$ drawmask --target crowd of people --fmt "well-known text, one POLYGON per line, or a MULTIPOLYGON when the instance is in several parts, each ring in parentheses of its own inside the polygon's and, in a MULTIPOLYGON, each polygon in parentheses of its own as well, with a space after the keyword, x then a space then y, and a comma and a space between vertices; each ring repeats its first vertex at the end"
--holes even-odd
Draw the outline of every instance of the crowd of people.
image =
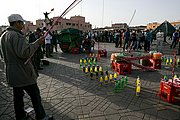
MULTIPOLYGON (((122 50, 125 51, 132 51, 132 50, 136 51, 143 50, 146 52, 153 50, 151 49, 153 41, 155 40, 155 42, 156 46, 154 50, 158 52, 162 52, 163 42, 166 42, 166 40, 168 37, 161 29, 156 33, 154 33, 151 29, 141 30, 131 30, 127 28, 128 29, 116 30, 112 31, 108 31, 98 32, 96 31, 92 33, 92 37, 95 41, 106 42, 112 43, 113 42, 115 43, 115 47, 124 49, 122 50)), ((179 42, 180 35, 180 31, 178 30, 177 30, 171 35, 173 36, 169 36, 170 39, 172 39, 172 42, 170 46, 170 49, 174 49, 177 45, 179 42)))
POLYGON ((131 30, 127 28, 127 29, 118 30, 110 31, 98 32, 94 32, 92 36, 96 41, 105 42, 111 42, 109 43, 115 42, 115 47, 119 48, 117 47, 123 48, 124 51, 132 50, 137 50, 142 49, 142 46, 144 46, 144 50, 147 51, 151 50, 150 49, 150 43, 152 43, 154 37, 151 31, 149 30, 142 31, 140 30, 131 30))
MULTIPOLYGON (((39 45, 38 49, 36 51, 32 57, 31 60, 37 74, 38 76, 38 70, 43 70, 42 65, 41 67, 42 63, 42 58, 43 60, 46 55, 46 58, 54 57, 52 55, 53 52, 58 52, 57 48, 58 42, 58 36, 57 31, 51 31, 53 32, 48 32, 47 36, 43 39, 45 39, 42 45, 39 45)), ((33 43, 34 42, 39 38, 44 35, 44 33, 48 31, 48 28, 47 30, 45 26, 43 29, 37 28, 35 31, 31 32, 30 30, 30 32, 26 34, 26 38, 29 43, 33 43)))
MULTIPOLYGON (((155 42, 156 46, 154 50, 158 52, 162 52, 163 42, 166 42, 166 38, 165 33, 161 30, 160 30, 155 34, 150 30, 147 29, 143 31, 141 30, 131 30, 127 28, 127 29, 118 30, 110 31, 97 32, 97 31, 85 33, 86 32, 82 32, 81 36, 82 41, 81 52, 84 50, 88 53, 92 52, 94 50, 94 46, 96 42, 102 42, 115 43, 115 47, 124 49, 122 50, 125 51, 136 51, 143 50, 146 52, 151 51, 152 44, 153 40, 157 41, 155 42)), ((59 35, 56 30, 51 32, 49 32, 45 39, 44 43, 40 46, 39 47, 32 58, 33 64, 35 66, 36 70, 42 70, 41 64, 41 60, 45 55, 47 58, 52 57, 52 52, 58 52, 57 47, 60 46, 60 42, 59 35)), ((29 42, 30 43, 34 42, 38 37, 49 29, 44 28, 42 29, 38 28, 33 32, 29 32, 26 36, 29 42)), ((170 46, 170 49, 173 49, 178 45, 180 36, 179 30, 176 30, 172 35, 173 36, 168 38, 172 39, 172 42, 170 46)), ((2 53, 0 52, 1 57, 2 57, 2 53)))

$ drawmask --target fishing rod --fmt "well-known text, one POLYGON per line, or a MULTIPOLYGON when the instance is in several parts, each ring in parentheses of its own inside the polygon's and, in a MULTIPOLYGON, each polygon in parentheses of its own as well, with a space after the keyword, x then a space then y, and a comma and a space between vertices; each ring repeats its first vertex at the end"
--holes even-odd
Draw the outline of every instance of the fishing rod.
MULTIPOLYGON (((53 24, 44 35, 43 37, 45 38, 55 25, 58 21, 60 19, 61 19, 71 10, 83 0, 73 0, 75 1, 71 3, 69 7, 67 7, 63 13, 53 22, 53 24)), ((25 62, 24 64, 27 64, 31 59, 34 54, 34 52, 25 62)))
MULTIPOLYGON (((128 29, 129 28, 132 21, 135 15, 136 11, 136 8, 132 16, 128 25, 128 29)), ((131 51, 131 45, 132 47, 131 42, 129 43, 128 41, 128 47, 130 47, 129 54, 131 51)))
POLYGON ((50 32, 55 25, 59 19, 61 19, 71 10, 78 4, 83 0, 75 0, 62 14, 55 20, 53 24, 44 35, 45 38, 49 32, 50 32))

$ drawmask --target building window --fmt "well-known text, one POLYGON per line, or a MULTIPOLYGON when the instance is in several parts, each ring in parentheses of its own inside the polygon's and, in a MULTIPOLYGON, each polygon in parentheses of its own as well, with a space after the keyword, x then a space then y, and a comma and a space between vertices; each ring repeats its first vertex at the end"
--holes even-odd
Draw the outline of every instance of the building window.
POLYGON ((75 26, 74 22, 72 25, 73 26, 75 26))
POLYGON ((79 25, 82 26, 82 24, 79 25))
POLYGON ((70 26, 72 24, 70 23, 66 23, 67 26, 70 26))

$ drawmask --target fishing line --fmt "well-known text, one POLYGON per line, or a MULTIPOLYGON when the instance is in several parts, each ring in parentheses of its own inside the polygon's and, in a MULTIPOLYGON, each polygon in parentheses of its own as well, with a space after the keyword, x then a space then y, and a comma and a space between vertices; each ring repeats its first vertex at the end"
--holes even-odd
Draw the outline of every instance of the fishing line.
MULTIPOLYGON (((47 35, 54 26, 58 20, 64 16, 78 4, 83 0, 75 0, 62 14, 55 20, 53 24, 50 28, 45 34, 44 36, 48 36, 47 35)), ((47 101, 49 94, 52 83, 55 70, 55 69, 57 66, 53 69, 52 75, 53 75, 49 85, 49 90, 48 88, 47 95, 45 101, 46 104, 46 102, 47 101)), ((32 56, 28 59, 30 60, 32 56)), ((25 61, 28 62, 28 61, 29 60, 25 61)), ((44 105, 45 108, 45 104, 44 105)))

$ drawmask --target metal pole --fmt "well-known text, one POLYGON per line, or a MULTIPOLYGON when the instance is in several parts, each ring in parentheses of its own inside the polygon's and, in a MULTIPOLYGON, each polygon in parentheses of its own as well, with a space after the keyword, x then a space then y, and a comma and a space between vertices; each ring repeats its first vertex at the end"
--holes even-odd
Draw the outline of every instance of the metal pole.
MULTIPOLYGON (((173 66, 172 66, 172 77, 174 77, 174 70, 176 65, 176 54, 177 53, 176 50, 174 50, 174 60, 173 60, 173 66)), ((173 82, 173 78, 172 78, 172 82, 173 82)), ((173 84, 173 83, 172 84, 173 84)))
POLYGON ((180 55, 180 40, 179 38, 178 45, 179 43, 178 48, 178 55, 180 55))
POLYGON ((136 11, 136 8, 135 10, 132 17, 131 18, 131 19, 129 23, 128 25, 129 27, 135 15, 136 11))
POLYGON ((102 26, 103 28, 103 24, 104 20, 103 22, 104 16, 104 0, 103 0, 102 13, 102 26))

